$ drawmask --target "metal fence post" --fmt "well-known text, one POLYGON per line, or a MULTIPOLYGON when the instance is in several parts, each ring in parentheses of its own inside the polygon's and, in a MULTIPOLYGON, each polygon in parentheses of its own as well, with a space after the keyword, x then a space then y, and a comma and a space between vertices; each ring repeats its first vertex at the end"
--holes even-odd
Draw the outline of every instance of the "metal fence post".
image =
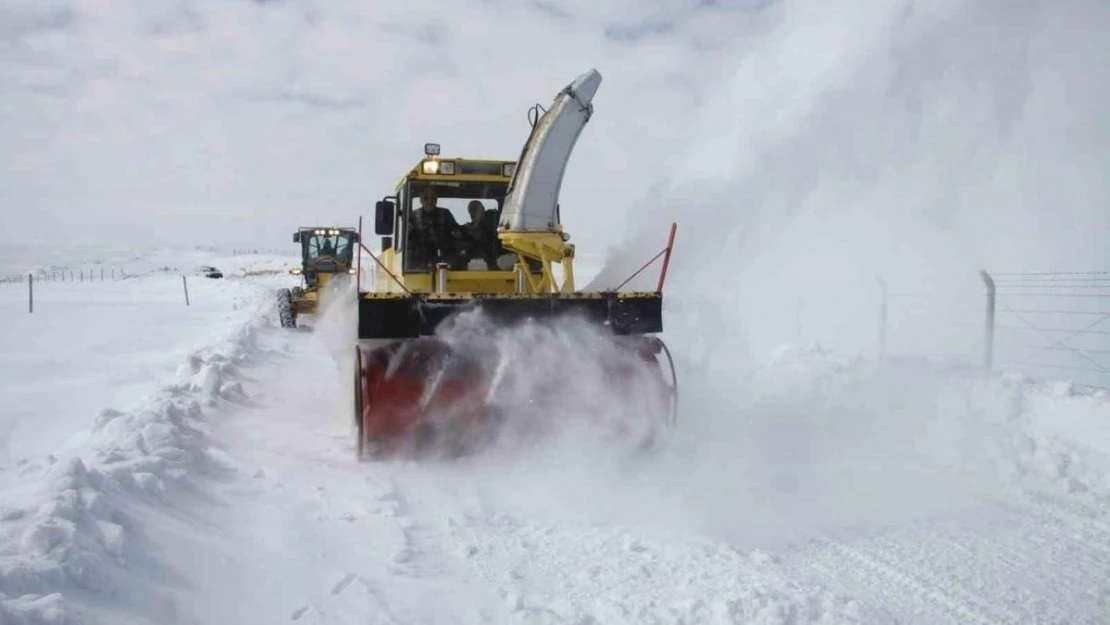
POLYGON ((888 286, 887 281, 880 277, 878 281, 880 289, 880 322, 878 338, 878 362, 881 363, 885 361, 886 347, 886 338, 888 319, 888 286))
POLYGON ((29 313, 33 313, 33 274, 28 274, 29 300, 29 313))
POLYGON ((183 286, 185 298, 186 305, 189 306, 189 298, 187 284, 186 277, 183 273, 182 278, 183 286))
POLYGON ((980 270, 979 274, 987 289, 987 301, 985 321, 984 358, 983 366, 988 370, 992 369, 993 365, 993 352, 995 321, 996 297, 996 286, 994 280, 986 270, 980 270))

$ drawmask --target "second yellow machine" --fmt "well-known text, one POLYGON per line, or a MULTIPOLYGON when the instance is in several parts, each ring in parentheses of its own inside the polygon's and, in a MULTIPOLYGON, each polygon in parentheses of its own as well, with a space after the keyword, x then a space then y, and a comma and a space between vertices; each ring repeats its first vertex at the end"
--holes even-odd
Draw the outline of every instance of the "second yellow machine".
POLYGON ((303 285, 278 290, 278 312, 282 327, 296 327, 298 317, 303 314, 316 314, 323 296, 330 288, 347 286, 349 280, 356 272, 353 261, 356 248, 360 240, 359 232, 353 228, 319 227, 303 227, 293 234, 293 242, 301 245, 301 266, 290 270, 291 275, 302 275, 303 285))

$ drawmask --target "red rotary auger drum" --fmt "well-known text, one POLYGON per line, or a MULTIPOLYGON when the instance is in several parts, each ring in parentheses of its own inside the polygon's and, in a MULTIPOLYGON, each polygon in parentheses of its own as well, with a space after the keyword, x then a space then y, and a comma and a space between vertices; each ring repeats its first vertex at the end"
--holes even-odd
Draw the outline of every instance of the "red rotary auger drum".
POLYGON ((677 393, 674 365, 666 346, 658 337, 634 332, 638 329, 655 329, 651 313, 658 301, 624 296, 619 299, 579 297, 574 312, 605 311, 605 322, 591 326, 600 330, 579 338, 572 354, 561 355, 558 340, 534 346, 523 337, 512 356, 498 350, 497 345, 512 335, 517 323, 558 323, 560 315, 535 316, 537 298, 516 298, 522 305, 505 307, 502 300, 489 307, 494 311, 495 329, 463 341, 433 333, 440 323, 465 308, 460 304, 445 311, 441 301, 426 308, 427 298, 406 298, 415 316, 420 317, 428 333, 411 337, 389 336, 406 324, 403 314, 384 314, 382 303, 397 304, 401 298, 370 298, 359 302, 369 310, 360 310, 360 339, 366 343, 357 347, 354 395, 359 458, 457 457, 475 453, 494 443, 530 444, 577 422, 605 428, 610 434, 637 447, 650 447, 675 420, 677 393), (368 329, 361 326, 371 318, 394 320, 368 329), (527 311, 520 318, 505 314, 506 308, 527 311), (611 400, 607 407, 596 403, 600 395, 611 400), (429 321, 429 311, 438 311, 442 318, 429 321))

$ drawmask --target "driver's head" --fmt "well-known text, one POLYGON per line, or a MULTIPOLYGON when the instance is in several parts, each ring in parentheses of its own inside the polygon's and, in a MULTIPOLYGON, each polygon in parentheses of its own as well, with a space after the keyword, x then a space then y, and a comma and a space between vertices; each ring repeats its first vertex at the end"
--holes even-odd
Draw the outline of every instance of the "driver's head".
POLYGON ((472 222, 478 222, 480 219, 485 208, 482 202, 478 200, 473 200, 468 203, 468 211, 471 218, 472 222))
POLYGON ((433 211, 436 207, 437 195, 435 189, 432 187, 428 187, 421 192, 420 199, 422 209, 429 212, 433 211))

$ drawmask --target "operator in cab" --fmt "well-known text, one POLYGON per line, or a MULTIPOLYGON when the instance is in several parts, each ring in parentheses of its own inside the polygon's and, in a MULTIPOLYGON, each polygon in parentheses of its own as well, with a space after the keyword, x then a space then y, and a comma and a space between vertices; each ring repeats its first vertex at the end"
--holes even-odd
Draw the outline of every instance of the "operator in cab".
POLYGON ((460 226, 450 211, 437 205, 438 196, 434 188, 429 186, 420 193, 420 208, 411 212, 411 229, 412 239, 409 250, 422 259, 430 260, 454 254, 460 226))
POLYGON ((496 210, 486 210, 485 205, 479 200, 471 200, 467 208, 471 221, 461 226, 460 233, 460 252, 470 258, 475 258, 484 260, 490 269, 496 265, 497 246, 499 242, 496 231, 496 210))

